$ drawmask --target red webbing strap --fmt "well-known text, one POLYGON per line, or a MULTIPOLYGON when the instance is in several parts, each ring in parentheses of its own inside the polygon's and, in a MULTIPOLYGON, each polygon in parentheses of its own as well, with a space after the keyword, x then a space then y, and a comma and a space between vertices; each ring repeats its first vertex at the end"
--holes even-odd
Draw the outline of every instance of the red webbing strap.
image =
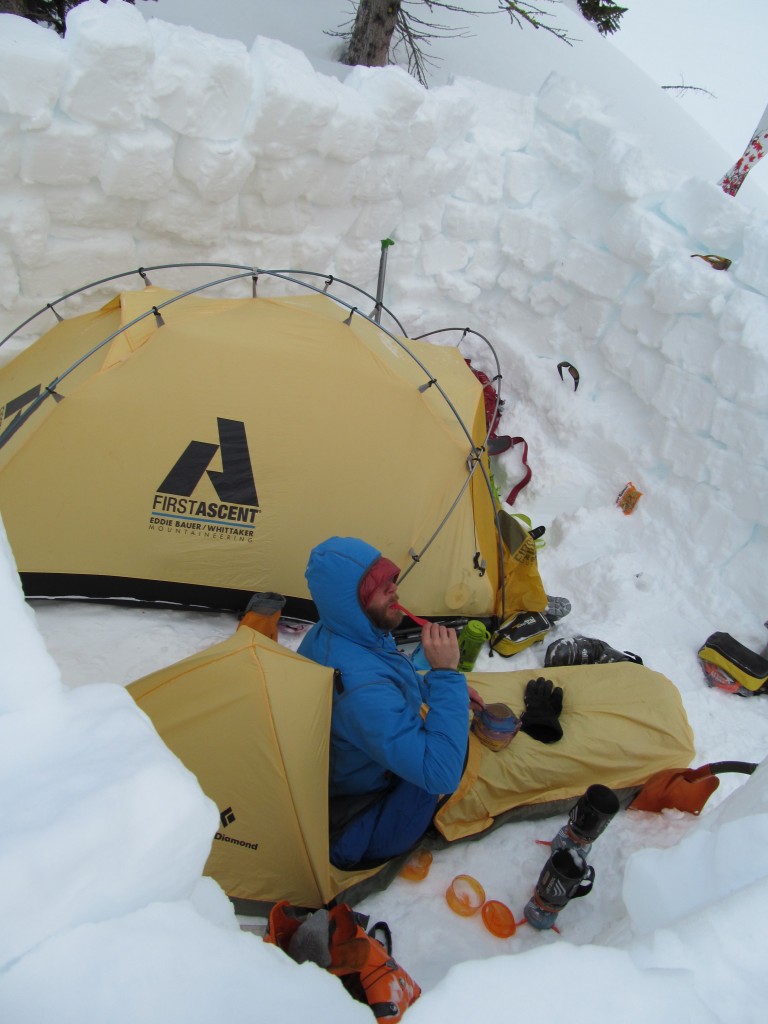
POLYGON ((528 452, 528 444, 523 437, 513 437, 511 443, 512 448, 519 443, 523 444, 522 464, 525 468, 525 473, 523 477, 510 491, 505 500, 508 505, 513 505, 519 493, 529 482, 532 476, 532 472, 527 462, 528 452))

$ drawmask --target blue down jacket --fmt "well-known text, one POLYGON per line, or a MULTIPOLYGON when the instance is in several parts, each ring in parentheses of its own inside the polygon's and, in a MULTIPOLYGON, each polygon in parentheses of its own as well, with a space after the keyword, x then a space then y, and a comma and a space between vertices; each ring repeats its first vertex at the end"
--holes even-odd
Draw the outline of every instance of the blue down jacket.
POLYGON ((358 583, 380 554, 373 546, 357 539, 333 537, 313 549, 305 575, 320 617, 302 642, 298 651, 308 658, 340 671, 342 688, 334 687, 331 738, 330 796, 367 793, 384 790, 395 775, 434 795, 454 792, 461 778, 468 739, 469 701, 465 675, 451 670, 429 670, 423 678, 413 667, 410 658, 397 650, 392 635, 375 626, 363 611, 358 598, 358 583), (420 712, 422 701, 430 707, 424 720, 420 712))

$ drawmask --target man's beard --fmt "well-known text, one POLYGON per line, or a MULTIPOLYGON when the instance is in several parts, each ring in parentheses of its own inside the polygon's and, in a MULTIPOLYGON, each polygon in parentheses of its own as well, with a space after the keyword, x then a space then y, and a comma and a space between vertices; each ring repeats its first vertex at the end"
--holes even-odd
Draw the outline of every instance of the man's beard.
POLYGON ((404 616, 403 612, 390 606, 381 613, 370 608, 367 613, 370 620, 379 628, 390 633, 402 623, 404 616))

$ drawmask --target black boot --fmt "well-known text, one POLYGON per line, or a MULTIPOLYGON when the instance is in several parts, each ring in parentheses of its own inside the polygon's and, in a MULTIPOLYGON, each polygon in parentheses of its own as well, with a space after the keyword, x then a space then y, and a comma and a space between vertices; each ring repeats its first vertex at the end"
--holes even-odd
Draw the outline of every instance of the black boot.
POLYGON ((606 642, 593 638, 576 635, 572 637, 555 640, 548 646, 545 656, 545 666, 565 666, 591 664, 599 664, 628 661, 643 665, 641 657, 630 652, 617 650, 609 646, 606 642))

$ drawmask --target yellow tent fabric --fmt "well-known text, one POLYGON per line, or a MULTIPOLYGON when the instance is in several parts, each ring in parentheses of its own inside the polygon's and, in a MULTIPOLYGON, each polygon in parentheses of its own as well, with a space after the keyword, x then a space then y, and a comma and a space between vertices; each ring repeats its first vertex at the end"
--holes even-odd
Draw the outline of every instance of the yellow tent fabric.
POLYGON ((239 608, 253 591, 273 591, 308 601, 304 570, 311 548, 330 535, 363 536, 404 568, 413 564, 412 553, 425 552, 402 585, 402 600, 417 614, 479 616, 541 610, 547 601, 536 566, 514 559, 499 541, 496 526, 498 504, 478 467, 470 479, 469 458, 486 437, 482 388, 455 348, 391 337, 373 323, 322 295, 243 299, 214 299, 151 288, 123 293, 97 312, 63 321, 0 371, 0 509, 27 595, 75 595, 156 599, 239 608), (431 380, 437 380, 463 423, 456 416, 431 380), (53 381, 56 398, 44 397, 53 381))
POLYGON ((128 690, 140 708, 148 715, 167 745, 197 777, 203 789, 219 808, 220 820, 205 871, 216 879, 231 898, 272 902, 283 898, 299 906, 318 907, 330 901, 337 892, 372 872, 338 872, 328 862, 328 800, 327 789, 332 671, 309 661, 242 624, 232 637, 174 665, 129 684, 128 690))
MULTIPOLYGON (((520 731, 504 751, 492 752, 471 733, 468 763, 459 788, 441 808, 435 822, 440 833, 450 841, 478 834, 492 825, 496 817, 516 807, 552 803, 581 795, 590 784, 600 783, 616 790, 639 786, 659 770, 687 768, 695 754, 693 737, 677 687, 666 677, 641 665, 625 662, 612 664, 546 668, 546 676, 563 689, 562 739, 553 744, 542 744, 520 731)), ((524 710, 523 692, 534 672, 529 670, 503 673, 476 673, 468 678, 488 704, 501 700, 520 716, 524 710)))
MULTIPOLYGON (((170 748, 197 777, 204 792, 216 802, 221 818, 206 869, 233 899, 271 903, 284 898, 299 906, 320 907, 378 871, 344 872, 330 866, 327 791, 333 674, 242 624, 231 638, 129 685, 128 690, 170 748)), ((452 841, 482 832, 509 809, 575 799, 596 781, 615 789, 640 785, 660 769, 687 767, 694 754, 691 734, 677 689, 668 679, 640 665, 622 664, 547 670, 564 691, 563 740, 548 746, 519 733, 504 751, 491 752, 471 736, 468 764, 458 792, 442 807, 435 822, 446 840, 452 841)), ((502 700, 522 712, 522 695, 531 670, 472 675, 469 680, 489 700, 502 700)))

